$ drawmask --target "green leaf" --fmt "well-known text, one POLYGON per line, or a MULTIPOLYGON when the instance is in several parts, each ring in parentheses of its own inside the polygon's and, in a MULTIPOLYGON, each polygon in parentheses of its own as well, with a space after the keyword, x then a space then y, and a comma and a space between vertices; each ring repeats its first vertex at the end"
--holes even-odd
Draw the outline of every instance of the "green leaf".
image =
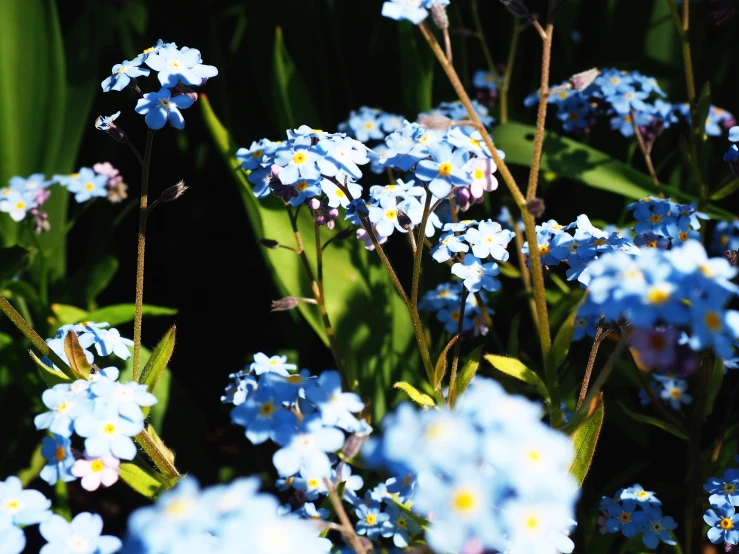
POLYGON ((0 282, 15 278, 19 272, 28 267, 31 261, 31 255, 30 251, 23 247, 17 245, 5 248, 0 248, 0 282))
MULTIPOLYGON (((336 334, 341 357, 345 360, 357 360, 351 367, 360 385, 356 392, 371 400, 374 420, 379 420, 383 415, 392 383, 400 379, 418 379, 419 357, 409 313, 376 253, 367 251, 358 241, 333 242, 323 255, 327 311, 336 334), (385 329, 383 333, 373 332, 379 328, 385 329)), ((237 181, 255 239, 269 238, 288 246, 295 246, 295 238, 284 203, 274 195, 257 201, 235 155, 237 148, 229 134, 214 114, 206 96, 201 94, 198 102, 215 143, 237 181)), ((278 293, 282 297, 313 297, 312 288, 299 257, 293 252, 283 248, 274 249, 264 248, 262 252, 278 293)), ((300 210, 297 222, 309 263, 315 267, 314 226, 309 210, 300 210)), ((296 309, 327 346, 328 340, 317 306, 301 302, 296 309)), ((320 238, 323 243, 337 232, 320 227, 320 238)))
POLYGON ((461 397, 479 368, 483 349, 482 345, 473 350, 465 360, 459 373, 457 381, 457 396, 461 397))
MULTIPOLYGON (((51 305, 51 309, 57 320, 56 324, 60 327, 64 325, 73 324, 87 320, 87 312, 74 306, 56 303, 51 305)), ((104 320, 100 320, 101 323, 104 320)))
POLYGON ((47 461, 41 454, 41 443, 34 449, 28 466, 17 473, 17 476, 20 480, 23 487, 26 488, 32 481, 38 477, 42 468, 46 465, 47 461))
POLYGON ((74 373, 83 379, 87 379, 92 368, 87 359, 85 351, 80 345, 76 333, 71 329, 67 334, 64 340, 64 352, 69 361, 69 365, 74 373))
POLYGON ((703 419, 704 419, 713 412, 714 405, 716 397, 721 388, 724 377, 724 365, 723 360, 719 357, 717 357, 708 369, 709 373, 707 377, 708 381, 707 396, 704 410, 703 419))
MULTIPOLYGON (((630 199, 640 199, 656 193, 650 177, 600 151, 553 132, 546 132, 542 155, 541 167, 542 171, 550 171, 557 175, 578 181, 588 186, 617 194, 630 199)), ((500 125, 494 131, 496 144, 506 153, 506 162, 529 167, 532 161, 531 156, 535 127, 514 122, 500 125)), ((710 204, 706 210, 714 219, 729 220, 736 218, 731 212, 710 204)), ((693 202, 695 198, 672 187, 661 185, 661 189, 681 202, 693 202)))
POLYGON ((441 383, 447 370, 447 356, 450 349, 459 338, 456 334, 447 344, 441 353, 435 365, 434 376, 434 389, 439 390, 441 389, 441 383))
POLYGON ((687 441, 689 440, 688 436, 675 426, 661 419, 632 411, 627 408, 620 400, 619 405, 625 413, 633 419, 637 421, 651 425, 659 428, 677 437, 687 441))
POLYGON ((71 381, 64 373, 57 371, 43 363, 32 351, 29 351, 30 356, 38 368, 42 378, 48 387, 50 388, 57 384, 68 383, 71 381))
POLYGON ((489 354, 483 357, 494 367, 500 371, 508 375, 535 387, 537 391, 548 402, 549 396, 546 386, 540 377, 534 372, 517 359, 503 356, 489 354))
POLYGON ((129 463, 125 462, 120 464, 120 478, 137 492, 148 498, 155 498, 163 487, 163 484, 153 471, 146 469, 135 463, 129 463))
POLYGON ((591 407, 591 412, 587 419, 571 434, 571 438, 575 452, 575 456, 569 471, 575 478, 580 486, 581 486, 590 468, 599 436, 602 427, 604 415, 604 406, 601 392, 601 394, 592 402, 598 406, 591 407))
POLYGON ((400 76, 401 80, 400 87, 404 96, 406 112, 414 114, 431 110, 433 106, 433 77, 436 60, 425 42, 419 46, 418 35, 414 25, 407 21, 401 21, 397 25, 399 45, 398 49, 402 71, 400 76))
POLYGON ((564 322, 559 329, 552 344, 552 350, 551 352, 554 368, 558 369, 567 357, 571 345, 574 332, 574 322, 581 304, 581 302, 578 302, 571 314, 564 322))
POLYGON ((282 31, 281 27, 275 27, 275 39, 273 51, 273 67, 272 84, 273 96, 277 109, 276 116, 279 129, 292 129, 304 124, 315 127, 320 123, 307 88, 299 74, 284 44, 282 31))
POLYGON ((413 386, 406 382, 396 382, 393 387, 404 391, 410 398, 412 400, 424 408, 435 407, 436 405, 433 399, 429 396, 419 391, 413 386))
POLYGON ((717 190, 711 194, 710 199, 713 200, 721 200, 731 195, 739 189, 739 178, 735 178, 728 183, 717 190))
POLYGON ((119 264, 117 259, 110 255, 105 255, 85 271, 80 290, 84 292, 84 300, 89 303, 92 302, 106 289, 117 272, 119 264))
POLYGON ((395 504, 400 510, 417 524, 422 528, 420 529, 426 530, 430 521, 417 514, 412 512, 413 511, 409 508, 410 503, 406 504, 399 502, 395 496, 391 497, 395 504))
MULTIPOLYGON (((112 327, 133 321, 135 316, 135 304, 118 304, 97 309, 86 314, 85 319, 97 322, 108 322, 112 327)), ((169 316, 177 314, 177 310, 172 308, 143 304, 142 309, 143 317, 150 317, 169 316)))
POLYGON ((154 393, 158 383, 169 361, 174 350, 176 327, 172 326, 158 344, 150 356, 140 376, 139 382, 147 385, 149 392, 154 393))

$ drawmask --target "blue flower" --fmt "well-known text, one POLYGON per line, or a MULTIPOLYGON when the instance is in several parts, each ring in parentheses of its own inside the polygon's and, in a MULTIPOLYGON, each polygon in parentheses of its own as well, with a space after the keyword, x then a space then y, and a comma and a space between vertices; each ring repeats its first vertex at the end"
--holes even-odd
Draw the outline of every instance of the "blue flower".
POLYGON ((297 365, 287 363, 287 356, 276 356, 269 357, 260 352, 254 355, 254 361, 250 366, 250 371, 254 372, 258 376, 264 373, 275 373, 286 377, 289 376, 289 371, 297 369, 297 365))
POLYGON ((461 149, 453 152, 450 146, 443 142, 429 145, 428 149, 432 159, 419 162, 415 174, 421 180, 427 182, 429 190, 438 198, 446 198, 453 186, 461 186, 467 184, 469 180, 462 168, 467 161, 467 153, 461 149))
POLYGON ((493 75, 490 71, 482 70, 477 70, 473 76, 473 86, 480 89, 484 89, 493 92, 497 91, 497 86, 493 75))
POLYGON ((75 200, 79 203, 84 202, 94 197, 107 197, 108 193, 107 184, 109 178, 105 175, 99 175, 89 168, 83 166, 75 178, 71 179, 67 185, 69 191, 75 193, 75 200))
POLYGON ((475 257, 483 259, 489 256, 498 261, 507 261, 509 258, 509 254, 506 248, 515 235, 512 231, 502 229, 500 224, 491 220, 481 221, 476 228, 471 228, 467 230, 464 236, 466 241, 472 246, 472 251, 475 257))
POLYGON ((185 122, 180 110, 188 108, 194 103, 190 96, 183 94, 172 97, 169 88, 161 88, 159 92, 146 93, 143 98, 139 99, 135 108, 136 112, 146 116, 145 120, 148 127, 155 130, 162 129, 168 121, 174 127, 180 130, 184 128, 185 122))
POLYGON ((70 482, 76 480, 76 477, 71 473, 71 469, 75 462, 75 459, 71 452, 71 440, 66 437, 55 435, 52 437, 44 437, 42 443, 41 454, 48 462, 42 469, 39 476, 50 485, 55 485, 60 478, 64 482, 70 482))
POLYGON ((720 505, 724 503, 728 503, 734 505, 739 505, 739 470, 735 469, 729 469, 725 471, 722 479, 711 477, 704 485, 704 489, 711 494, 708 501, 712 505, 720 505))
POLYGON ((721 505, 715 505, 704 514, 703 519, 711 527, 708 531, 707 535, 710 541, 715 544, 723 542, 734 545, 739 543, 739 530, 736 525, 739 525, 739 514, 736 514, 733 506, 729 504, 723 504, 721 505))
POLYGON ((645 511, 643 526, 644 532, 642 538, 642 542, 647 548, 654 549, 661 542, 670 545, 675 545, 676 541, 672 537, 670 532, 676 528, 677 524, 671 516, 662 516, 660 508, 651 508, 645 511))
POLYGON ((41 549, 40 554, 77 554, 83 552, 87 554, 111 554, 118 551, 122 545, 121 540, 116 537, 107 535, 101 535, 103 527, 103 520, 99 515, 85 512, 76 515, 72 521, 68 523, 62 516, 54 515, 40 525, 40 534, 49 542, 41 549))
POLYGON ((157 402, 157 398, 147 391, 147 385, 131 382, 123 384, 100 375, 90 387, 97 398, 95 400, 96 404, 105 404, 109 409, 114 410, 121 416, 133 421, 144 420, 144 415, 141 408, 153 406, 157 402))
POLYGON ((280 476, 289 476, 297 474, 301 467, 312 463, 330 465, 326 452, 337 452, 344 445, 344 435, 339 429, 324 426, 320 417, 309 416, 304 418, 297 429, 292 425, 284 424, 276 429, 275 441, 283 447, 273 455, 273 463, 280 476))
POLYGON ((12 524, 11 519, 0 517, 0 554, 21 554, 26 545, 26 540, 24 531, 12 524))
POLYGON ((49 411, 38 415, 33 419, 37 430, 47 429, 57 435, 67 438, 71 436, 75 419, 90 409, 91 405, 87 397, 70 393, 70 384, 57 384, 53 388, 45 390, 42 394, 42 401, 49 411))
POLYGON ((158 72, 158 77, 162 87, 175 87, 181 80, 184 84, 197 86, 201 85, 205 77, 211 77, 217 75, 217 69, 212 66, 206 66, 202 64, 199 50, 186 47, 178 50, 174 44, 169 44, 146 57, 146 65, 158 72))
POLYGON ((491 292, 497 291, 500 287, 500 282, 494 277, 499 274, 499 269, 497 264, 493 262, 482 264, 480 259, 473 255, 467 254, 463 263, 455 263, 451 269, 451 273, 464 280, 464 286, 471 292, 477 292, 482 288, 491 292))
POLYGON ((606 522, 606 528, 609 533, 616 533, 620 531, 627 537, 631 538, 635 537, 641 526, 641 522, 634 518, 634 511, 637 505, 635 500, 627 499, 619 503, 613 503, 607 507, 609 518, 606 522))
POLYGON ((372 503, 369 505, 361 504, 355 509, 355 514, 359 520, 356 525, 356 532, 360 535, 366 535, 369 540, 376 540, 382 532, 389 533, 383 529, 384 524, 387 522, 390 516, 386 513, 381 512, 381 507, 379 503, 372 503))
POLYGON ((306 398, 315 404, 319 409, 323 423, 328 426, 336 426, 351 431, 356 424, 356 418, 351 414, 361 412, 365 405, 357 394, 349 392, 342 392, 341 378, 338 372, 332 370, 323 372, 316 380, 310 382, 305 391, 306 398))
POLYGON ((31 525, 43 522, 51 516, 50 506, 51 502, 41 493, 35 490, 23 490, 20 479, 14 476, 10 476, 4 481, 0 481, 0 522, 4 519, 17 526, 31 525))
POLYGON ((343 183, 346 177, 356 180, 362 178, 362 173, 358 166, 370 163, 367 154, 367 148, 359 142, 351 138, 333 135, 318 141, 316 148, 320 155, 317 161, 317 165, 323 175, 329 177, 335 177, 338 181, 343 183))
POLYGON ((431 251, 431 255, 437 262, 442 263, 447 261, 458 252, 469 252, 469 246, 462 241, 460 237, 456 236, 453 231, 448 231, 440 236, 439 241, 435 247, 431 251))
POLYGON ((398 506, 392 502, 388 502, 386 512, 388 516, 388 520, 383 523, 382 536, 392 536, 394 545, 400 548, 404 548, 409 545, 410 537, 418 534, 422 531, 421 527, 398 506))
POLYGON ((404 19, 410 21, 415 25, 427 18, 429 12, 424 8, 425 0, 387 0, 382 7, 382 16, 396 20, 400 20, 404 19))
POLYGON ((232 422, 245 428, 246 437, 254 444, 259 444, 264 442, 268 439, 274 440, 278 429, 284 426, 294 427, 297 417, 291 412, 282 408, 285 395, 277 396, 281 391, 264 385, 264 378, 260 387, 242 403, 232 410, 231 415, 232 422))
POLYGON ((83 415, 76 419, 74 427, 76 433, 85 439, 85 452, 92 457, 101 457, 109 453, 122 460, 132 460, 136 455, 136 447, 131 438, 143 431, 144 427, 143 418, 139 420, 132 420, 118 415, 118 410, 114 407, 102 406, 94 412, 83 415))
POLYGON ((96 119, 95 124, 95 128, 102 131, 107 131, 115 126, 113 122, 119 117, 121 112, 119 111, 109 116, 100 116, 96 119))
POLYGON ((106 78, 101 84, 102 90, 106 92, 114 90, 121 91, 130 83, 131 79, 148 76, 151 71, 140 67, 142 60, 135 59, 132 61, 125 60, 120 64, 114 65, 112 69, 112 75, 106 78))
POLYGON ((297 509, 297 514, 306 519, 324 520, 325 521, 329 519, 330 515, 330 511, 325 508, 316 508, 314 504, 310 502, 306 502, 298 511, 297 509))
POLYGON ((307 136, 300 136, 290 143, 285 144, 279 147, 275 152, 275 164, 282 167, 277 175, 281 183, 287 185, 293 184, 301 178, 311 181, 320 178, 320 172, 316 164, 319 157, 313 148, 311 138, 307 136))

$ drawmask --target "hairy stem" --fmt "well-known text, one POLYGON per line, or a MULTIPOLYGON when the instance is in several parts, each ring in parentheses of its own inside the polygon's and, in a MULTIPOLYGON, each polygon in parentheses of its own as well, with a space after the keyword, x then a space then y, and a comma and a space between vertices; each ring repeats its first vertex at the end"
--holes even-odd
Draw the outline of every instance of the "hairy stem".
POLYGON ((324 482, 328 490, 329 498, 333 506, 335 512, 342 526, 342 533, 357 554, 365 554, 366 552, 360 541, 336 491, 329 479, 324 477, 324 482))
POLYGON ((577 409, 580 409, 585 399, 587 392, 594 364, 601 341, 602 343, 603 328, 599 325, 597 329, 593 344, 591 350, 586 368, 578 398, 577 409))
POLYGON ((3 295, 0 295, 0 309, 32 344, 41 354, 47 357, 69 378, 73 381, 79 378, 72 370, 47 344, 15 309, 3 295))
POLYGON ((139 209, 139 222, 137 252, 137 263, 134 330, 133 375, 133 380, 138 382, 140 375, 140 363, 142 320, 145 255, 145 244, 147 217, 148 195, 148 187, 153 141, 155 130, 148 128, 144 158, 142 166, 142 179, 139 209))
POLYGON ((180 476, 179 472, 164 453, 159 448, 153 438, 145 430, 133 437, 142 449, 151 459, 162 475, 169 479, 180 476))
POLYGON ((538 109, 531 169, 530 170, 527 193, 527 200, 533 199, 536 195, 538 183, 538 178, 541 160, 541 155, 543 147, 545 123, 549 93, 549 80, 551 56, 553 29, 553 24, 549 23, 546 28, 546 35, 543 39, 543 44, 538 109))

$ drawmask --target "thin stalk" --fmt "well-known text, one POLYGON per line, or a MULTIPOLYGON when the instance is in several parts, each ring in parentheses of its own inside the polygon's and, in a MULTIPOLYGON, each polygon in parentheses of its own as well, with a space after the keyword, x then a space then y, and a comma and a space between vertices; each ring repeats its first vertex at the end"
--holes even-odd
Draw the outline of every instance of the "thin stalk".
POLYGON ((329 498, 334 508, 334 510, 342 526, 342 533, 349 542, 354 550, 358 554, 367 554, 360 541, 335 489, 332 485, 328 478, 323 477, 324 482, 328 490, 329 498))
POLYGON ((420 279, 422 255, 424 243, 423 239, 425 235, 425 230, 431 211, 432 194, 427 190, 422 218, 418 230, 417 246, 415 253, 412 276, 411 297, 410 299, 412 306, 417 307, 420 284, 420 279))
POLYGON ((516 222, 516 228, 517 232, 514 236, 514 240, 516 245, 516 251, 518 258, 521 277, 528 300, 530 310, 534 324, 538 329, 538 324, 537 311, 532 289, 530 272, 523 253, 523 238, 520 232, 521 228, 516 222))
POLYGON ((165 476, 168 480, 180 476, 179 472, 164 453, 159 448, 153 438, 145 430, 134 437, 135 440, 146 454, 150 457, 154 464, 164 477, 165 476))
POLYGON ((688 38, 689 24, 689 2, 683 2, 683 6, 682 21, 674 0, 666 0, 670 9, 681 43, 688 99, 691 104, 691 112, 693 107, 692 105, 696 95, 691 49, 688 38))
POLYGON ((701 551, 702 533, 702 521, 695 515, 700 512, 703 494, 701 483, 701 461, 700 456, 702 424, 703 424, 705 404, 708 392, 709 372, 715 360, 714 356, 709 354, 703 358, 699 371, 700 383, 695 408, 693 414, 693 424, 689 444, 689 468, 686 492, 685 521, 686 551, 691 554, 696 554, 701 551))
POLYGON ((514 22, 508 56, 500 95, 501 109, 500 115, 502 123, 508 123, 508 96, 517 49, 518 39, 521 28, 518 18, 514 18, 514 22))
POLYGON ((538 110, 537 115, 536 130, 531 168, 529 176, 527 195, 527 200, 531 200, 536 196, 544 137, 544 132, 549 93, 549 80, 553 31, 553 24, 548 22, 545 36, 542 40, 543 44, 542 55, 538 110))
POLYGON ((4 296, 0 294, 0 309, 32 344, 40 353, 48 358, 69 378, 73 381, 79 378, 72 370, 67 363, 62 360, 47 344, 15 309, 4 296))
POLYGON ((631 124, 640 150, 643 156, 646 165, 655 187, 661 198, 664 198, 664 194, 660 186, 659 180, 652 162, 650 150, 647 146, 636 122, 634 111, 630 111, 629 116, 631 120, 631 124))
MULTIPOLYGON (((488 149, 523 216, 527 240, 531 246, 536 244, 535 220, 526 208, 526 200, 506 164, 498 154, 492 139, 480 120, 453 66, 448 63, 438 42, 425 23, 421 22, 418 26, 444 70, 472 122, 477 126, 488 149)), ((552 365, 551 356, 551 339, 546 302, 544 292, 545 291, 540 253, 537 248, 531 248, 529 253, 537 317, 537 321, 543 361, 551 401, 550 406, 552 426, 558 426, 561 421, 561 410, 559 404, 559 393, 555 370, 552 365)))
POLYGON ((580 409, 585 399, 592 373, 592 371, 599 347, 602 341, 603 328, 599 325, 598 325, 596 333, 589 357, 577 402, 577 409, 580 409))
POLYGON ((143 168, 145 164, 144 160, 136 147, 130 141, 126 136, 126 139, 125 144, 127 144, 137 159, 142 168, 143 168))
POLYGON ((153 141, 155 130, 149 129, 147 135, 144 159, 142 166, 142 175, 141 194, 139 206, 139 222, 137 256, 136 292, 135 303, 134 336, 133 369, 133 380, 138 382, 140 375, 140 362, 143 298, 145 251, 145 244, 147 216, 149 174, 150 170, 153 141))
POLYGON ((448 403, 450 408, 453 408, 456 399, 457 389, 457 373, 461 343, 461 336, 463 328, 466 303, 468 294, 467 289, 463 288, 460 302, 458 326, 457 331, 457 340, 454 347, 450 376, 448 398, 448 403))
POLYGON ((41 302, 45 307, 49 307, 48 286, 48 275, 47 258, 37 235, 32 228, 30 232, 32 239, 38 251, 40 261, 39 266, 39 295, 41 302))
POLYGON ((478 0, 472 0, 470 6, 472 14, 472 18, 475 26, 476 36, 478 38, 482 52, 492 76, 493 80, 497 83, 499 76, 497 71, 489 48, 485 38, 478 9, 478 0))

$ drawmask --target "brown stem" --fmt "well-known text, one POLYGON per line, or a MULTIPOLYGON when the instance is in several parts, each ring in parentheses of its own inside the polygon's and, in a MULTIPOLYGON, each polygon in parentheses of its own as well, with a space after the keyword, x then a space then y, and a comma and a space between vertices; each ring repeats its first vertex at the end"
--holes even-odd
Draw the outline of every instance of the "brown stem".
POLYGON ((327 477, 323 479, 328 491, 329 498, 333 506, 337 516, 341 524, 344 537, 348 540, 354 550, 358 554, 366 554, 366 551, 362 545, 352 525, 335 489, 327 477))
POLYGON ((661 189, 658 177, 657 177, 655 169, 652 162, 650 150, 647 146, 636 122, 636 118, 633 110, 629 112, 629 117, 631 120, 631 124, 639 147, 654 185, 660 197, 664 199, 664 194, 661 189))
POLYGON ((135 301, 133 369, 133 380, 138 382, 140 375, 140 358, 142 323, 145 254, 145 246, 147 215, 149 174, 151 163, 152 147, 155 130, 148 129, 142 172, 141 195, 139 209, 139 224, 137 250, 137 267, 135 301))
POLYGON ((602 341, 601 337, 603 333, 603 329, 599 323, 589 357, 577 402, 577 409, 580 409, 585 399, 587 392, 594 364, 599 347, 602 341))
POLYGON ((529 178, 527 193, 527 200, 533 199, 536 195, 538 183, 538 178, 541 160, 541 155, 543 147, 545 122, 548 102, 549 82, 553 29, 553 23, 547 24, 546 32, 542 38, 543 43, 539 96, 539 102, 537 116, 536 130, 531 168, 529 178))

